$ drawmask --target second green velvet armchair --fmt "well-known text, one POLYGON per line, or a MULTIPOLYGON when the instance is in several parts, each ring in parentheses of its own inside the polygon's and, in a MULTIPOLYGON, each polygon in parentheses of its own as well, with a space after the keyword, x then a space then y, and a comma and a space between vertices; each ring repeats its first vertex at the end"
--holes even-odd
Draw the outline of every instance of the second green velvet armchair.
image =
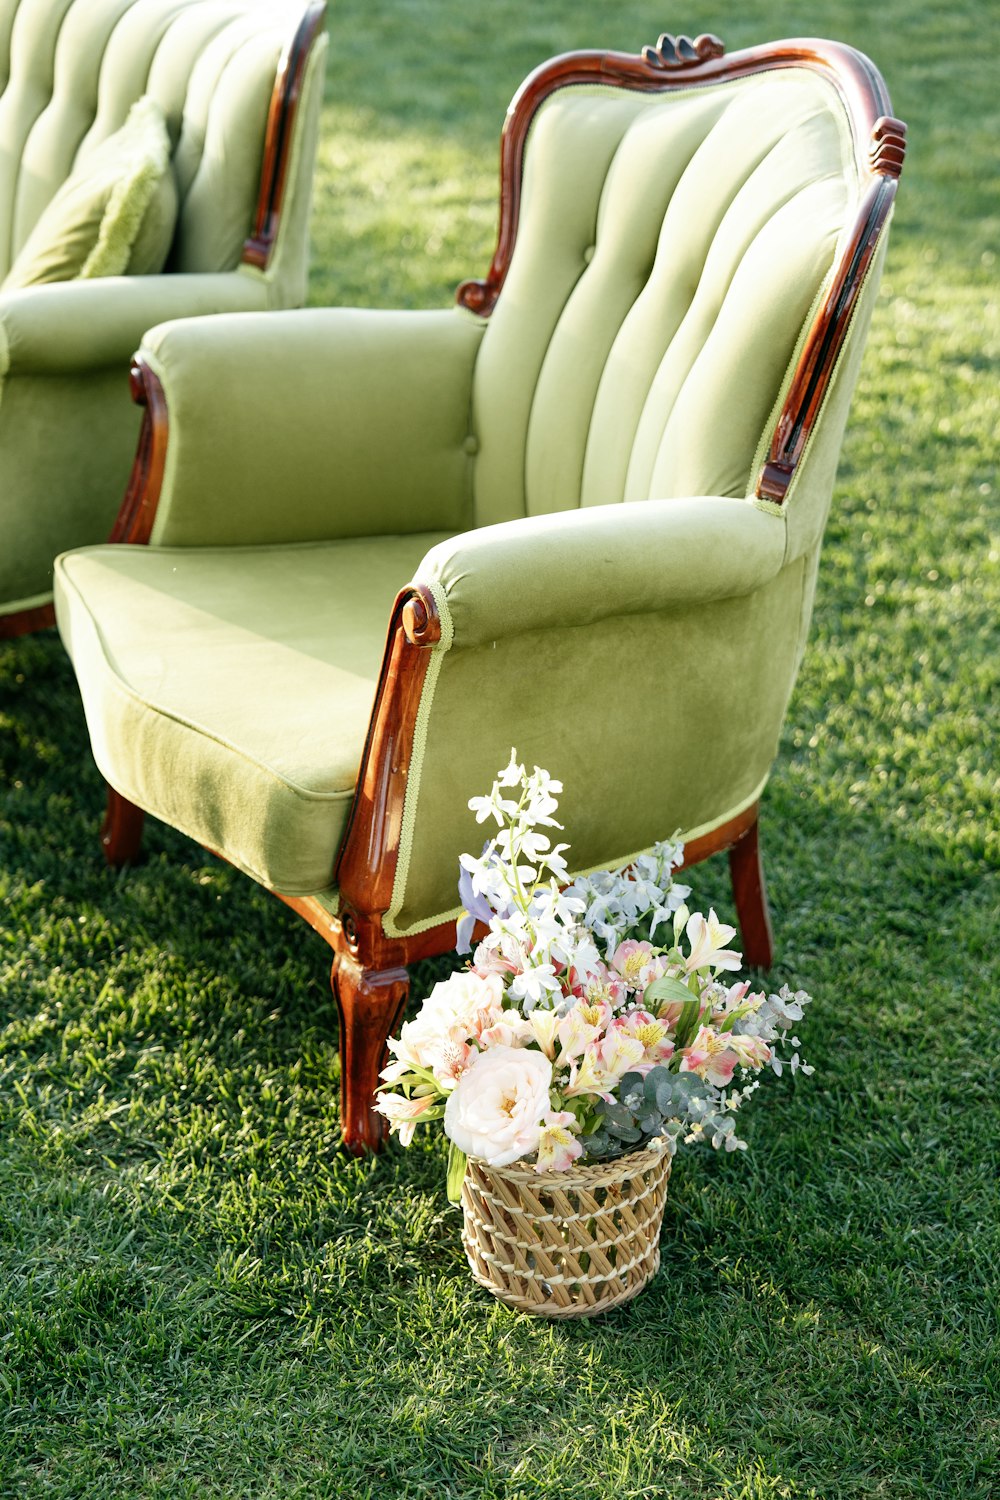
POLYGON ((514 100, 502 141, 502 209, 498 249, 487 279, 462 286, 457 310, 422 313, 323 310, 166 324, 144 339, 135 377, 148 406, 142 448, 115 545, 73 551, 57 563, 57 620, 78 675, 96 760, 112 788, 104 838, 112 862, 136 856, 144 808, 222 854, 299 911, 334 947, 333 984, 342 1019, 344 1137, 351 1150, 377 1144, 382 1124, 368 1109, 386 1038, 406 998, 406 963, 453 945, 458 854, 482 842, 466 799, 486 789, 511 750, 564 780, 563 814, 576 871, 619 863, 680 830, 691 862, 728 847, 747 958, 767 966, 772 949, 757 843, 758 808, 806 636, 841 437, 874 298, 903 150, 903 132, 873 65, 837 43, 782 42, 725 57, 715 39, 664 39, 641 55, 574 53, 538 69, 514 100))
POLYGON ((307 282, 308 216, 326 52, 323 1, 241 0, 15 0, 0 12, 0 284, 56 194, 121 127, 135 101, 146 95, 163 112, 172 148, 168 173, 179 204, 166 264, 158 274, 114 275, 0 287, 0 638, 52 623, 52 562, 58 551, 108 538, 130 470, 139 424, 129 392, 129 361, 146 329, 165 320, 226 311, 295 307, 304 302, 307 282))

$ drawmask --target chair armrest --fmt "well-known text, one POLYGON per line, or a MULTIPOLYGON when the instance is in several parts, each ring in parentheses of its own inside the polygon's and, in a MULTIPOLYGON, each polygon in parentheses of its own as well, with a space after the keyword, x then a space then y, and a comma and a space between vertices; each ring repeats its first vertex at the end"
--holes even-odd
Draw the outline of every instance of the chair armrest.
POLYGON ((147 329, 164 320, 226 311, 255 310, 266 306, 267 286, 255 273, 225 272, 105 278, 48 284, 0 295, 0 378, 9 374, 67 374, 121 365, 127 375, 127 363, 147 329))
POLYGON ((141 501, 146 517, 155 506, 150 542, 159 545, 261 544, 463 528, 469 524, 471 503, 470 416, 472 372, 483 326, 461 312, 387 312, 330 308, 182 321, 150 330, 138 355, 143 381, 152 373, 165 434, 150 433, 149 449, 159 444, 165 454, 158 494, 141 501))
POLYGON ((529 631, 592 624, 609 617, 650 612, 746 595, 773 578, 782 567, 785 551, 785 518, 744 499, 697 497, 615 504, 539 516, 482 528, 439 544, 426 554, 414 581, 430 589, 456 645, 473 646, 529 631))

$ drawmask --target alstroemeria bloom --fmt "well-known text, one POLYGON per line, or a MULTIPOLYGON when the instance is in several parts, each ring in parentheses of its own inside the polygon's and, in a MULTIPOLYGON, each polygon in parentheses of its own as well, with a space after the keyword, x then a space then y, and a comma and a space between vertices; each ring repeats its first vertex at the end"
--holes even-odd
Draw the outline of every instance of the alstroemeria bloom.
POLYGON ((641 1041, 612 1026, 604 1036, 587 1046, 578 1064, 573 1067, 569 1086, 562 1091, 568 1097, 584 1094, 594 1094, 608 1098, 625 1073, 636 1069, 642 1061, 645 1049, 641 1041))
POLYGON ((501 1012, 494 1024, 480 1034, 479 1040, 483 1048, 490 1048, 500 1045, 510 1047, 519 1047, 528 1045, 536 1038, 531 1022, 518 1011, 508 1009, 501 1012))
POLYGON ((666 1062, 673 1054, 676 1045, 669 1036, 667 1024, 643 1009, 636 1009, 616 1019, 613 1028, 641 1042, 644 1049, 643 1057, 636 1067, 636 1071, 646 1073, 654 1066, 666 1062))
POLYGON ((563 1061, 569 1061, 580 1054, 593 1042, 606 1031, 612 1020, 612 1008, 604 999, 591 1002, 581 999, 569 1009, 559 1022, 557 1033, 563 1061))
POLYGON ((708 920, 700 913, 695 913, 689 918, 685 931, 691 950, 685 964, 688 973, 694 973, 710 967, 715 973, 719 970, 738 970, 741 965, 741 953, 724 948, 724 944, 735 935, 737 929, 719 921, 714 909, 710 909, 708 920))
POLYGON ((631 989, 641 991, 663 972, 663 965, 656 955, 650 943, 633 939, 627 939, 616 948, 611 964, 612 969, 617 972, 631 989))
POLYGON ((585 971, 574 962, 570 969, 568 980, 572 993, 591 1005, 605 1003, 613 1010, 625 1002, 628 996, 627 986, 623 978, 611 970, 599 959, 585 971))
POLYGON ((445 1134, 465 1154, 480 1158, 489 1165, 504 1166, 537 1150, 544 1115, 549 1112, 552 1065, 540 1051, 498 1045, 479 1055, 448 1097, 444 1119, 445 1134))
POLYGON ((737 1054, 730 1046, 730 1039, 726 1034, 721 1035, 702 1025, 689 1047, 683 1049, 680 1071, 696 1073, 710 1083, 721 1088, 730 1082, 735 1068, 740 1059, 737 1054))
POLYGON ((551 1171, 566 1171, 583 1153, 584 1147, 570 1127, 576 1125, 576 1117, 569 1111, 556 1112, 550 1111, 545 1116, 539 1138, 535 1168, 536 1172, 551 1171))
POLYGON ((392 1093, 380 1093, 376 1095, 373 1107, 389 1121, 391 1132, 397 1132, 401 1143, 405 1148, 411 1144, 420 1116, 436 1102, 435 1095, 429 1094, 408 1099, 400 1095, 392 1093))
POLYGON ((533 1038, 547 1057, 551 1059, 555 1056, 556 1035, 561 1024, 561 1018, 558 1011, 549 1011, 536 1008, 527 1020, 533 1038))
POLYGON ((727 1045, 736 1055, 741 1066, 759 1070, 771 1060, 772 1050, 762 1038, 752 1035, 734 1035, 730 1032, 727 1036, 727 1045))

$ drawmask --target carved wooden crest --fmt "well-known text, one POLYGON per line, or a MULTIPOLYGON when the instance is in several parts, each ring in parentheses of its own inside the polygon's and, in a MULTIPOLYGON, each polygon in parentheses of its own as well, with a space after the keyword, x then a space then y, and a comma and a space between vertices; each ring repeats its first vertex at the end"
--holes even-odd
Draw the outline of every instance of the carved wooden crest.
POLYGON ((647 46, 642 49, 643 60, 652 67, 675 70, 697 65, 724 55, 724 44, 716 35, 702 34, 693 40, 686 36, 674 36, 668 33, 663 33, 654 47, 647 46))
POLYGON ((905 155, 906 143, 906 125, 894 117, 882 116, 873 125, 869 155, 869 164, 872 172, 896 178, 900 176, 905 155))

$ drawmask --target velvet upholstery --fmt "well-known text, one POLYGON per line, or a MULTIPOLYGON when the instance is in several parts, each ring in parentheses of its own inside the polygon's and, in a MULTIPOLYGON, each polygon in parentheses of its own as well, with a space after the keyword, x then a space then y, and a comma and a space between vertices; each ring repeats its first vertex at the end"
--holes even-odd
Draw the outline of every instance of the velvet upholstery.
POLYGON ((393 598, 437 536, 433 534, 277 547, 176 549, 117 546, 76 550, 56 563, 60 629, 85 687, 88 726, 97 763, 114 788, 228 857, 260 882, 290 892, 304 894, 326 885, 347 819, 377 681, 385 628, 393 598))
POLYGON ((304 301, 307 266, 307 216, 323 79, 324 35, 312 49, 296 114, 279 236, 264 271, 242 262, 243 245, 251 230, 261 179, 265 126, 279 61, 306 6, 243 0, 6 0, 0 8, 0 280, 6 274, 68 179, 97 165, 138 98, 148 94, 166 118, 172 149, 170 175, 146 212, 126 275, 9 289, 0 294, 0 618, 51 599, 53 557, 58 550, 107 538, 126 483, 140 421, 127 387, 129 361, 145 330, 164 319, 219 311, 289 307, 304 301))
MULTIPOLYGON (((839 94, 815 72, 794 67, 667 95, 589 86, 559 89, 539 109, 528 141, 518 235, 506 283, 487 323, 465 313, 318 312, 172 323, 147 333, 141 353, 162 384, 170 416, 167 462, 149 560, 96 547, 59 564, 58 619, 76 667, 99 762, 111 783, 148 810, 198 834, 275 889, 337 901, 334 873, 279 797, 260 792, 254 724, 207 693, 199 740, 178 751, 174 730, 147 716, 139 751, 116 707, 115 673, 93 643, 120 607, 157 646, 157 673, 223 684, 230 665, 231 599, 255 568, 262 656, 253 680, 253 713, 288 727, 300 785, 347 793, 368 725, 362 694, 339 685, 341 718, 318 689, 313 657, 340 651, 341 616, 317 617, 312 558, 347 558, 353 546, 395 586, 408 580, 436 605, 442 632, 427 652, 408 770, 393 894, 382 925, 388 938, 415 935, 455 912, 457 854, 482 842, 466 798, 487 788, 512 746, 565 781, 563 809, 577 869, 624 861, 661 837, 713 830, 754 803, 767 779, 808 627, 817 561, 846 411, 878 282, 880 257, 870 272, 825 406, 783 508, 755 499, 754 482, 797 356, 857 202, 858 173, 839 94), (258 794, 280 821, 281 865, 247 857, 246 804, 258 794), (176 599, 203 588, 174 657, 176 599), (283 567, 302 567, 302 593, 268 574, 278 543, 283 567), (298 681, 313 710, 287 709, 287 680, 298 681), (203 585, 227 556, 234 582, 217 577, 218 602, 203 585), (140 600, 131 592, 155 577, 170 597, 140 600)), ((349 637, 358 660, 376 661, 387 617, 358 602, 349 637)), ((149 712, 156 708, 145 668, 127 668, 149 712)))
POLYGON ((102 276, 118 276, 130 271, 159 272, 166 260, 175 226, 177 196, 170 167, 170 140, 162 110, 146 95, 134 104, 123 126, 73 171, 44 209, 0 287, 0 293, 25 287, 102 276), (139 243, 138 265, 132 267, 133 249, 139 243), (175 209, 172 215, 163 213, 164 200, 175 209), (159 197, 147 228, 146 215, 159 197))

